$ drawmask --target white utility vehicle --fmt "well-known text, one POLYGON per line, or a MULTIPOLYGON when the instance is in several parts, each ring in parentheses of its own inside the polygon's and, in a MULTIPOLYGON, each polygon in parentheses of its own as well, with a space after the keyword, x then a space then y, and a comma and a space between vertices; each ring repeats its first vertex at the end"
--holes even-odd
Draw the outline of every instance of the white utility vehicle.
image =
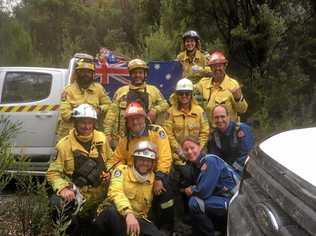
POLYGON ((61 96, 64 88, 68 83, 68 69, 28 67, 0 67, 0 115, 9 118, 11 122, 20 122, 20 129, 16 139, 13 140, 14 154, 25 156, 30 158, 31 167, 27 170, 33 174, 38 175, 44 175, 55 146, 56 139, 55 135, 61 96))
POLYGON ((273 136, 261 142, 251 154, 246 166, 245 172, 242 179, 239 191, 232 199, 229 208, 228 215, 227 236, 245 236, 278 235, 295 236, 316 235, 316 127, 312 128, 298 129, 283 132, 273 136))

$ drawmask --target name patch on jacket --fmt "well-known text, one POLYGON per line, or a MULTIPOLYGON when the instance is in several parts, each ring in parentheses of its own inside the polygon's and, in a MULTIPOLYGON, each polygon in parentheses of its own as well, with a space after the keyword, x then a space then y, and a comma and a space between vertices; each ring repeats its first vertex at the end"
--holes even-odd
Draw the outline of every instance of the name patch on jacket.
POLYGON ((114 175, 113 173, 114 177, 120 177, 122 174, 123 173, 119 170, 115 170, 114 175))
POLYGON ((164 139, 166 136, 165 132, 162 130, 158 132, 160 133, 159 134, 160 138, 164 139))

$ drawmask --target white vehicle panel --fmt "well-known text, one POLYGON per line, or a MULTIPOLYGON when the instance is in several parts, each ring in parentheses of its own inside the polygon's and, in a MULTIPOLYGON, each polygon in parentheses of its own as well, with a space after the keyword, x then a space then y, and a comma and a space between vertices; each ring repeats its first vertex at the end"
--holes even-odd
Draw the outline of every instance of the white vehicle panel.
MULTIPOLYGON (((22 123, 22 127, 15 141, 15 148, 14 152, 19 154, 32 155, 44 154, 49 155, 55 144, 55 136, 58 114, 58 110, 31 111, 24 112, 24 110, 19 112, 5 112, 1 114, 7 116, 14 122, 17 121, 22 123)), ((18 106, 29 106, 60 105, 60 97, 66 82, 67 70, 63 69, 41 68, 10 68, 6 70, 6 68, 0 68, 0 82, 1 96, 3 93, 4 85, 7 72, 8 73, 24 73, 36 74, 36 73, 48 75, 47 77, 51 77, 51 82, 49 94, 42 99, 29 102, 20 102, 16 103, 12 102, 3 103, 3 98, 1 97, 1 107, 18 106)))
POLYGON ((315 186, 316 186, 316 169, 315 171, 316 163, 316 127, 312 127, 314 128, 309 128, 292 130, 280 133, 269 138, 263 142, 259 145, 260 149, 266 153, 270 157, 303 179, 315 186))

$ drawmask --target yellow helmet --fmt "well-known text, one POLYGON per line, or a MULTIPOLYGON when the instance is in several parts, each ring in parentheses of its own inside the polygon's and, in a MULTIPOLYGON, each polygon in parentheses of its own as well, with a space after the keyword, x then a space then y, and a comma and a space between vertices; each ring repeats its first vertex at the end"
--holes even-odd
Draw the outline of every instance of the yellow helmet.
POLYGON ((79 60, 77 63, 76 67, 74 68, 77 70, 84 69, 88 69, 94 71, 95 71, 95 67, 94 63, 83 61, 85 60, 79 60))
POLYGON ((141 68, 140 69, 148 70, 148 66, 147 66, 146 62, 140 59, 135 59, 131 60, 128 64, 128 70, 131 71, 135 69, 141 68))

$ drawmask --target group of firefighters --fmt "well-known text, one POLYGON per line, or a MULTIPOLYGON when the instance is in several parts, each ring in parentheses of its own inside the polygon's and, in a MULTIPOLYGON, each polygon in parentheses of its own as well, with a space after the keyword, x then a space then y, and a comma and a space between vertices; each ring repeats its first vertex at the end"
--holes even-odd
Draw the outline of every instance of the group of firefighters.
POLYGON ((237 187, 248 154, 254 143, 254 138, 248 125, 239 121, 238 114, 246 112, 247 104, 237 81, 229 77, 225 71, 228 62, 222 51, 216 51, 207 56, 201 51, 200 36, 194 31, 189 31, 183 34, 183 51, 177 57, 183 68, 183 78, 178 81, 174 92, 167 101, 156 87, 146 83, 148 68, 144 60, 134 59, 127 63, 131 82, 115 91, 112 103, 101 84, 94 82, 94 64, 83 60, 77 61, 73 82, 63 91, 57 135, 56 155, 51 162, 47 174, 47 178, 55 193, 51 199, 54 208, 53 217, 55 221, 67 223, 67 234, 72 235, 177 235, 175 220, 192 225, 192 235, 214 235, 218 231, 224 232, 228 204, 237 187), (185 212, 181 215, 176 214, 178 208, 185 212), (62 219, 61 213, 67 216, 62 219))

